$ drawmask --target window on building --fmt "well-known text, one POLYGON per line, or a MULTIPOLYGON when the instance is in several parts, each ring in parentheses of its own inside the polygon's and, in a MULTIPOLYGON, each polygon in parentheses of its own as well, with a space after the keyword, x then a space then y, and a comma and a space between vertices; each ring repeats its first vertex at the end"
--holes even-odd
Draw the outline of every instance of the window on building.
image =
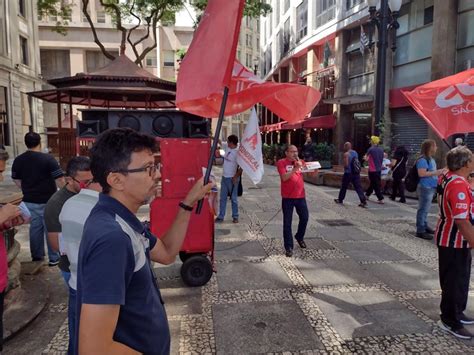
POLYGON ((297 8, 297 41, 301 40, 301 39, 307 35, 308 13, 308 2, 307 0, 303 0, 303 1, 297 8))
POLYGON ((0 55, 5 55, 7 51, 7 45, 6 28, 5 7, 5 2, 4 0, 0 0, 0 55))
POLYGON ((365 1, 363 0, 346 0, 346 9, 349 10, 359 4, 363 3, 365 1))
POLYGON ((336 9, 336 0, 317 0, 316 5, 316 28, 321 26, 334 19, 335 19, 336 9))
POLYGON ((154 49, 146 55, 145 59, 145 63, 146 67, 157 67, 157 54, 156 49, 154 49))
MULTIPOLYGON (((86 52, 86 70, 89 74, 90 73, 96 70, 105 66, 111 62, 111 60, 106 57, 105 56, 101 51, 97 51, 89 50, 87 51, 86 52)), ((118 52, 114 51, 110 51, 111 54, 116 57, 118 56, 118 52)))
POLYGON ((283 37, 283 51, 285 54, 289 51, 290 47, 291 37, 290 23, 290 19, 287 19, 284 24, 283 37))
POLYGON ((25 37, 21 36, 19 37, 20 43, 20 55, 21 63, 25 65, 29 65, 29 56, 28 45, 28 41, 25 37))
POLYGON ((168 67, 174 67, 175 65, 175 55, 174 51, 163 51, 163 66, 168 67))
POLYGON ((246 34, 246 46, 251 48, 252 46, 253 39, 251 34, 246 34))
POLYGON ((251 27, 251 20, 250 16, 246 16, 245 18, 245 22, 247 27, 251 27))
POLYGON ((66 77, 71 75, 70 70, 70 54, 69 50, 51 50, 41 49, 40 52, 41 69, 41 73, 44 79, 48 80, 53 78, 66 77))
POLYGON ((457 72, 463 71, 474 67, 474 4, 472 4, 471 8, 467 8, 468 3, 464 8, 460 5, 459 10, 464 12, 459 13, 458 17, 457 38, 456 45, 457 43, 456 68, 457 72))
POLYGON ((97 23, 106 23, 106 15, 105 11, 97 11, 97 23))
POLYGON ((22 17, 26 17, 26 5, 25 0, 18 0, 18 14, 22 16, 22 17))
POLYGON ((0 85, 0 144, 6 146, 10 145, 10 139, 8 123, 8 118, 7 95, 7 88, 0 85))
POLYGON ((21 106, 22 116, 22 124, 26 126, 31 126, 32 124, 31 120, 30 107, 30 100, 31 100, 27 94, 22 92, 23 93, 20 93, 21 106))
POLYGON ((434 6, 431 6, 424 9, 424 20, 423 24, 426 25, 433 23, 433 18, 434 6))
POLYGON ((256 41, 256 50, 259 51, 260 49, 260 39, 258 35, 257 34, 256 41))
POLYGON ((246 67, 252 69, 253 69, 252 56, 251 54, 247 53, 246 56, 246 67))
MULTIPOLYGON (((88 21, 82 10, 82 5, 81 8, 81 21, 84 23, 88 22, 88 21)), ((88 4, 87 8, 87 12, 90 16, 90 4, 88 4)))

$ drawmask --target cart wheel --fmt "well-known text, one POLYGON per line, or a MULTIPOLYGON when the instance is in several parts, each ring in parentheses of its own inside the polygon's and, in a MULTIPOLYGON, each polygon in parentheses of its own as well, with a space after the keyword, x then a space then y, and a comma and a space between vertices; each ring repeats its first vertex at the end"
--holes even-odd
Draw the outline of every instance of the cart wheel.
POLYGON ((195 254, 193 254, 187 253, 183 251, 181 251, 179 252, 179 256, 180 260, 184 263, 187 260, 192 256, 195 254))
POLYGON ((206 256, 202 255, 192 255, 184 262, 181 268, 181 276, 185 284, 192 287, 201 286, 205 285, 210 279, 212 275, 212 264, 206 256))

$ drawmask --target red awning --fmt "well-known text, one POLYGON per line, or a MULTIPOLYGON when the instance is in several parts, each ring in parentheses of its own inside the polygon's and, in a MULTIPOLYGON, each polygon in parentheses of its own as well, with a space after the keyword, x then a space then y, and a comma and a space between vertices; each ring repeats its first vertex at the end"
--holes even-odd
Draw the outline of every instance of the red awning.
POLYGON ((328 115, 324 116, 312 117, 303 122, 303 128, 309 128, 313 129, 316 128, 329 129, 333 129, 336 125, 336 119, 334 115, 328 115))
POLYGON ((299 129, 303 127, 303 121, 299 121, 301 122, 291 123, 291 124, 287 122, 283 123, 281 127, 282 130, 288 130, 299 129))

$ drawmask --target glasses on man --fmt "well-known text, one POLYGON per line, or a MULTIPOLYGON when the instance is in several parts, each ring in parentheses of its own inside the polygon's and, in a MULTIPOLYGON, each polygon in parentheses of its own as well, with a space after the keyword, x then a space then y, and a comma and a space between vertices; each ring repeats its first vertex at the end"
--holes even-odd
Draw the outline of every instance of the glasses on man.
POLYGON ((140 168, 130 169, 123 169, 115 171, 116 172, 125 174, 128 173, 148 172, 148 174, 151 178, 152 177, 155 175, 156 171, 161 169, 162 166, 161 163, 155 163, 157 164, 148 165, 144 167, 140 168))

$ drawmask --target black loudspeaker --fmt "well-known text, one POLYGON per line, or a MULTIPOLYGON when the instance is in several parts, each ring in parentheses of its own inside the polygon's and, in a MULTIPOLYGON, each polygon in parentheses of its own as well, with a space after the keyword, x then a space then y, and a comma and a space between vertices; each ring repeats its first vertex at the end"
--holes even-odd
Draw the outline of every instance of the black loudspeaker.
POLYGON ((100 121, 98 120, 92 120, 88 121, 76 121, 77 136, 83 138, 92 138, 97 136, 101 132, 100 125, 100 121))
POLYGON ((165 138, 209 138, 210 126, 209 120, 182 111, 172 110, 117 110, 113 111, 97 110, 82 110, 82 122, 95 121, 100 120, 100 133, 109 128, 127 127, 135 130, 139 132, 149 134, 153 136, 165 138))

